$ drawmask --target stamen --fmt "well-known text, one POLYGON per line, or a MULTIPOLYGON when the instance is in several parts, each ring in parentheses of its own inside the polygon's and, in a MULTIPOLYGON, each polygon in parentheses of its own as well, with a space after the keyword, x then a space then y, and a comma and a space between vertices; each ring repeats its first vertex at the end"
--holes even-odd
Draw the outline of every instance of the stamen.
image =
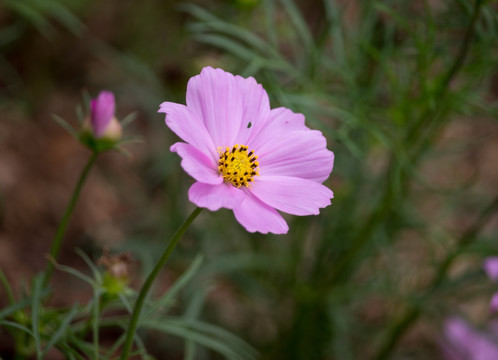
POLYGON ((254 151, 247 152, 248 150, 248 146, 236 144, 231 148, 225 146, 224 150, 220 150, 220 157, 218 163, 218 169, 225 181, 229 182, 238 188, 242 186, 250 186, 250 182, 254 182, 253 176, 259 176, 258 169, 259 164, 256 160, 258 157, 254 155, 254 151))

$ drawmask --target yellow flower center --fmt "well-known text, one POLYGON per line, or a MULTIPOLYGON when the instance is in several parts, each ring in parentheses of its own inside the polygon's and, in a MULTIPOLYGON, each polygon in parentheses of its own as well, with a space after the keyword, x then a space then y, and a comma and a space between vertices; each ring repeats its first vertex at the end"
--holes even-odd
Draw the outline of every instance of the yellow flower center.
POLYGON ((249 183, 254 181, 253 176, 259 175, 258 170, 259 163, 255 160, 259 157, 254 155, 254 151, 249 151, 247 146, 237 144, 231 148, 226 147, 224 151, 219 149, 220 157, 218 164, 218 169, 225 181, 228 181, 238 188, 242 186, 249 186, 249 183))

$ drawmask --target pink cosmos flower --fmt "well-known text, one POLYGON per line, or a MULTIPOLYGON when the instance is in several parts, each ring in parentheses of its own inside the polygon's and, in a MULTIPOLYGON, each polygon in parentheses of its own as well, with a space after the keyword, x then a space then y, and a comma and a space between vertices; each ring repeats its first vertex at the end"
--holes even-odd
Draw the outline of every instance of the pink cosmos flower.
MULTIPOLYGON (((498 256, 494 256, 492 257, 487 257, 484 261, 483 267, 487 275, 492 281, 497 282, 498 282, 498 256)), ((490 302, 490 310, 494 312, 498 310, 498 292, 496 292, 492 297, 491 301, 490 302)))
POLYGON ((496 329, 490 326, 489 331, 485 333, 479 332, 462 319, 458 318, 452 318, 446 321, 444 329, 445 336, 447 343, 443 345, 443 350, 448 360, 494 360, 498 359, 498 353, 497 334, 496 329))
POLYGON ((115 116, 115 102, 114 93, 107 91, 102 91, 96 99, 92 99, 90 106, 91 107, 90 124, 95 138, 109 138, 115 140, 121 137, 121 126, 115 116))
POLYGON ((317 215, 320 209, 331 204, 332 191, 322 184, 329 176, 333 168, 334 154, 326 148, 326 140, 320 131, 312 130, 306 127, 304 116, 282 107, 271 110, 266 90, 251 77, 243 78, 218 69, 205 67, 200 74, 189 79, 185 105, 169 102, 161 103, 159 112, 166 113, 166 125, 186 142, 177 142, 169 148, 182 158, 181 164, 184 170, 197 181, 189 188, 189 200, 198 206, 214 211, 224 207, 233 210, 236 219, 250 232, 282 234, 288 232, 288 225, 277 210, 296 215, 317 215))
POLYGON ((498 256, 491 256, 493 257, 488 257, 484 260, 483 267, 488 277, 493 281, 498 281, 498 256))

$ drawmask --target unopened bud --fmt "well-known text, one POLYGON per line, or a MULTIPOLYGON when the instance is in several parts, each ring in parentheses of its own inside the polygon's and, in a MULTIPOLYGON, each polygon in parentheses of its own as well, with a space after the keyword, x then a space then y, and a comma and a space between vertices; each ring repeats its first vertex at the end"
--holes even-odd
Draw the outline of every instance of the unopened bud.
POLYGON ((83 126, 83 131, 87 132, 91 132, 96 139, 103 139, 116 141, 120 139, 122 134, 122 129, 121 125, 115 116, 115 98, 113 93, 108 91, 102 91, 96 99, 92 99, 90 106, 91 112, 89 118, 85 119, 83 126))
POLYGON ((125 291, 130 281, 130 268, 133 262, 131 254, 127 253, 115 255, 109 255, 108 250, 105 248, 102 257, 98 260, 98 264, 103 265, 106 270, 103 279, 103 287, 109 295, 116 295, 125 291))

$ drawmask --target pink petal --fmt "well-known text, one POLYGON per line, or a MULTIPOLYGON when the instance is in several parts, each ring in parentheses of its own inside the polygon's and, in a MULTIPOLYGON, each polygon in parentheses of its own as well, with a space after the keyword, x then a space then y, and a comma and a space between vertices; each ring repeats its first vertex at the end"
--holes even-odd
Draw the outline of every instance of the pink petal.
POLYGON ((115 98, 113 93, 108 91, 102 91, 97 98, 91 101, 91 115, 90 120, 94 133, 97 138, 101 137, 105 131, 109 123, 114 116, 115 112, 115 98))
POLYGON ((220 69, 214 69, 210 67, 205 67, 200 74, 191 78, 187 87, 187 105, 197 117, 203 121, 216 146, 230 147, 238 143, 242 143, 253 131, 252 126, 265 121, 270 109, 268 97, 264 89, 252 78, 244 78, 233 75, 220 69))
POLYGON ((260 173, 263 175, 271 175, 297 177, 312 180, 321 183, 329 177, 333 167, 334 161, 334 154, 325 147, 326 145, 325 139, 319 131, 311 130, 305 131, 296 131, 280 137, 273 142, 265 145, 263 150, 255 153, 259 155, 260 173))
POLYGON ((270 123, 266 129, 257 135, 249 145, 259 157, 260 175, 271 175, 297 177, 312 180, 320 183, 326 180, 332 171, 334 160, 334 154, 326 148, 326 140, 320 131, 308 129, 304 124, 304 115, 296 114, 285 108, 280 108, 271 111, 270 123))
POLYGON ((497 292, 495 293, 494 293, 491 299, 490 304, 490 308, 491 312, 497 312, 498 310, 498 292, 497 292))
POLYGON ((177 153, 182 158, 181 165, 184 170, 191 176, 198 181, 209 184, 219 184, 223 182, 223 178, 219 173, 217 169, 217 165, 213 160, 197 149, 192 145, 180 142, 178 142, 170 147, 170 150, 177 153))
POLYGON ((491 257, 487 257, 484 261, 483 267, 487 275, 490 279, 494 281, 498 281, 498 256, 493 256, 491 257))
POLYGON ((447 350, 452 350, 451 352, 456 355, 457 354, 461 355, 468 354, 469 349, 473 348, 476 341, 476 337, 473 330, 466 322, 459 318, 453 317, 455 318, 451 318, 445 322, 444 330, 445 336, 447 340, 449 345, 447 350))
POLYGON ((265 144, 272 141, 275 138, 293 131, 309 130, 305 125, 305 120, 304 115, 298 113, 294 113, 290 110, 281 106, 280 108, 272 109, 268 115, 268 118, 264 126, 255 130, 249 140, 249 144, 251 147, 255 147, 259 149, 265 144))
POLYGON ((265 234, 269 233, 280 234, 284 234, 288 232, 288 226, 286 222, 280 214, 276 210, 265 204, 250 194, 247 194, 242 202, 233 211, 238 222, 249 232, 259 232, 265 234))
POLYGON ((315 215, 319 214, 319 209, 327 206, 331 204, 330 199, 334 197, 332 191, 323 185, 311 180, 282 176, 263 176, 256 177, 254 183, 251 184, 251 193, 268 205, 284 212, 296 215, 315 215))
POLYGON ((217 185, 211 185, 199 182, 195 182, 189 189, 189 200, 200 207, 206 208, 212 211, 215 211, 221 208, 233 209, 241 204, 246 196, 243 191, 231 185, 224 183, 217 185))
POLYGON ((460 318, 452 318, 446 322, 444 331, 448 344, 446 351, 450 354, 452 359, 491 360, 498 359, 498 346, 491 340, 494 336, 494 334, 487 332, 480 332, 476 330, 460 318))
POLYGON ((235 78, 239 85, 240 94, 243 99, 243 114, 242 121, 240 125, 240 129, 235 142, 241 144, 247 144, 249 140, 253 136, 266 126, 270 113, 270 105, 268 96, 262 85, 257 83, 255 79, 251 77, 245 79, 237 75, 235 78))
POLYGON ((166 114, 166 119, 165 119, 167 126, 181 138, 188 143, 196 147, 200 151, 211 158, 216 162, 219 156, 217 152, 214 144, 202 121, 184 105, 170 102, 163 102, 160 106, 159 112, 162 112, 166 114))

